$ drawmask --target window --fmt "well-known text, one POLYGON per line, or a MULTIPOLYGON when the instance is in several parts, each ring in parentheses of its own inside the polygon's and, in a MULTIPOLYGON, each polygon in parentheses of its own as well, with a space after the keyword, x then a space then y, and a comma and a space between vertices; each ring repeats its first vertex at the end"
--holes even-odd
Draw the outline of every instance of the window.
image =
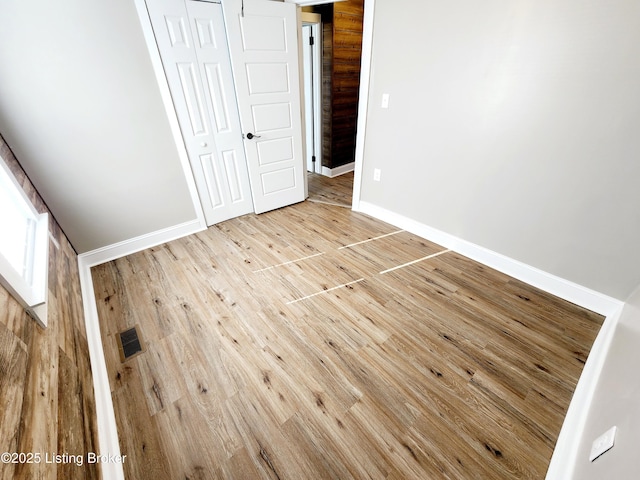
POLYGON ((47 325, 47 310, 46 306, 48 262, 48 214, 38 214, 18 184, 2 158, 0 158, 0 283, 26 308, 27 312, 43 326, 47 325))

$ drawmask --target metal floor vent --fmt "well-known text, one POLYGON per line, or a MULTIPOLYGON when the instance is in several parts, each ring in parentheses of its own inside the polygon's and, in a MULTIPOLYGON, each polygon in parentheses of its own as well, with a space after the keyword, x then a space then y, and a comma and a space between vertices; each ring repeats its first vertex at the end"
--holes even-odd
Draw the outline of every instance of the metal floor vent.
POLYGON ((140 353, 143 351, 142 342, 136 325, 134 327, 121 332, 117 335, 117 339, 121 360, 123 362, 140 353))

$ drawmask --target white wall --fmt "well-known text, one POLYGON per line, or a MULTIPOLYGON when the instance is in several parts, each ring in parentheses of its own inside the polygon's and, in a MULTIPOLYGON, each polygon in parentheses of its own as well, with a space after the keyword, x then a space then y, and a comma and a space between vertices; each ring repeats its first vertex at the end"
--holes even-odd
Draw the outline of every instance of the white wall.
POLYGON ((436 1, 376 0, 371 82, 360 199, 623 301, 640 282, 640 218, 636 209, 640 204, 640 89, 640 4, 634 0, 541 0, 436 1), (380 108, 382 93, 390 93, 389 109, 380 108), (373 168, 382 169, 381 182, 373 182, 373 168))
POLYGON ((105 1, 61 0, 53 2, 41 0, 3 0, 0 4, 0 131, 79 253, 85 252, 195 219, 196 214, 168 124, 133 1, 105 1))

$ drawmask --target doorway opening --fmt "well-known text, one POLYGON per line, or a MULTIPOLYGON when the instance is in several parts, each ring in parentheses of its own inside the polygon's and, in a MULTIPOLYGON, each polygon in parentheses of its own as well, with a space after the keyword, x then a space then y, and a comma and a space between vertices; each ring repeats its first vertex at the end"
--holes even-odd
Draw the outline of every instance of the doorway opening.
POLYGON ((303 78, 305 97, 305 130, 308 191, 310 196, 315 187, 328 184, 325 179, 345 175, 353 179, 355 163, 356 130, 358 111, 364 6, 364 0, 346 0, 341 2, 303 8, 301 16, 301 41, 303 53, 303 78), (314 174, 324 177, 322 181, 313 181, 314 174))
POLYGON ((308 189, 308 201, 332 205, 351 209, 352 205, 354 178, 354 172, 352 171, 333 177, 329 177, 309 172, 307 173, 308 189))

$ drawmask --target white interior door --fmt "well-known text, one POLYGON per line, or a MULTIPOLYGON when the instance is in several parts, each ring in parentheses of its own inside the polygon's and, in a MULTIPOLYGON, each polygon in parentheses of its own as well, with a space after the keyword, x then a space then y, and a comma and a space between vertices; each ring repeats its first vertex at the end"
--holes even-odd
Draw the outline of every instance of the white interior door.
POLYGON ((306 171, 302 146, 302 130, 298 41, 296 8, 294 4, 260 0, 225 1, 224 10, 245 146, 255 212, 260 213, 304 200, 306 171))
POLYGON ((248 213, 253 211, 251 188, 244 149, 221 5, 187 0, 146 0, 154 32, 190 161, 199 195, 208 225, 248 213))

